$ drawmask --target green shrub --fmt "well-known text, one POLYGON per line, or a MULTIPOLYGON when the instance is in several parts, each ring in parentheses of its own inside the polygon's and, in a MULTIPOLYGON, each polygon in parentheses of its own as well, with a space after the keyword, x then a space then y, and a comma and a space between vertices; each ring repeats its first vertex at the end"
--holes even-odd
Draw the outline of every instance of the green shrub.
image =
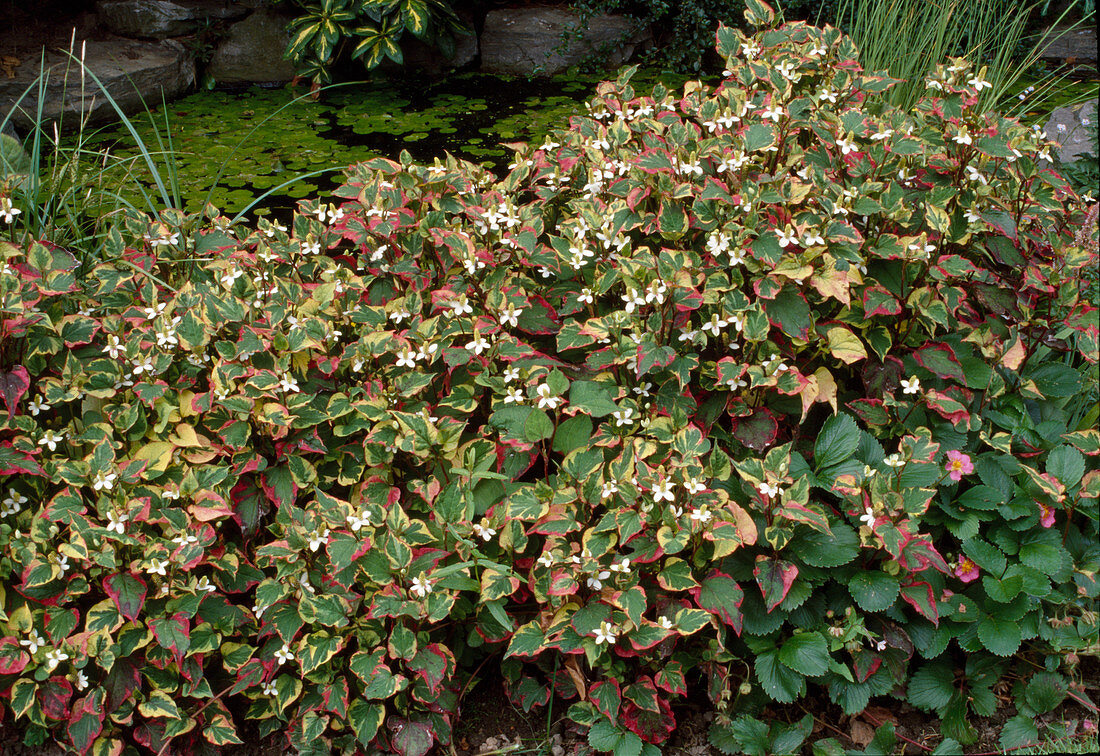
MULTIPOLYGON (((1001 736, 1005 748, 1035 740, 1035 719, 1070 696, 1078 651, 1097 643, 1097 411, 1077 397, 1096 376, 1097 311, 1080 300, 1081 272, 1097 255, 1073 239, 1083 216, 1063 179, 1036 166, 1051 144, 1013 120, 976 110, 975 72, 955 61, 913 111, 863 112, 862 102, 892 82, 860 71, 854 46, 837 32, 794 24, 748 36, 723 27, 717 45, 731 72, 723 84, 638 96, 627 72, 599 88, 591 113, 538 147, 523 149, 503 180, 452 158, 428 167, 380 159, 351 168, 337 204, 305 203, 289 229, 266 223, 238 233, 210 208, 206 216, 132 217, 109 236, 102 263, 84 280, 63 248, 1 243, 4 426, 0 427, 0 486, 7 491, 0 528, 0 713, 15 715, 32 743, 51 736, 82 752, 117 753, 125 740, 156 751, 282 731, 303 754, 371 746, 415 755, 449 739, 464 679, 485 660, 499 660, 512 698, 527 709, 564 698, 596 750, 656 755, 677 724, 672 704, 699 685, 720 712, 710 738, 723 751, 794 752, 812 729, 812 717, 769 725, 754 718, 766 706, 824 692, 847 714, 891 694, 939 715, 950 746, 975 740, 968 717, 993 713, 998 682, 1011 672, 1017 712, 1001 736), (180 258, 202 258, 188 277, 180 258)), ((768 9, 753 0, 749 20, 767 25, 768 9)))

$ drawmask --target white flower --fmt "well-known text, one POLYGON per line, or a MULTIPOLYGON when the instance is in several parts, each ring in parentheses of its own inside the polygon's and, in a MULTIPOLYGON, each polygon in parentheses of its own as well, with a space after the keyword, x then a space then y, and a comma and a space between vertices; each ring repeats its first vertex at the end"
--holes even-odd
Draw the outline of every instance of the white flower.
POLYGON ((196 543, 198 540, 197 536, 183 532, 181 532, 171 539, 173 542, 182 547, 186 544, 192 543, 196 543))
POLYGON ((692 477, 685 481, 683 485, 689 494, 692 495, 700 493, 706 489, 706 484, 700 481, 696 477, 692 477))
POLYGON ((282 391, 287 392, 301 392, 295 377, 289 374, 282 374, 279 385, 282 391))
POLYGON ((506 388, 504 399, 505 404, 512 404, 510 403, 522 404, 525 398, 521 390, 515 387, 506 388))
POLYGON ((836 144, 841 148, 842 155, 846 155, 859 149, 856 142, 842 137, 842 138, 835 140, 836 144))
POLYGON ((758 490, 761 494, 770 498, 778 496, 782 494, 782 489, 775 485, 770 484, 766 482, 758 483, 758 490))
POLYGON ((803 237, 802 244, 807 247, 817 245, 825 245, 825 240, 819 233, 812 231, 808 231, 803 237))
POLYGON ((767 107, 761 111, 761 117, 765 119, 770 119, 777 123, 784 114, 784 110, 781 106, 777 105, 774 107, 767 107))
POLYGON ((466 295, 460 295, 459 298, 448 303, 448 305, 451 309, 450 315, 453 317, 464 315, 472 314, 473 310, 466 295))
POLYGON ((539 397, 538 404, 539 409, 548 407, 551 409, 556 409, 562 400, 560 397, 553 396, 550 388, 547 383, 542 383, 537 387, 536 391, 539 397))
POLYGON ((133 361, 133 371, 134 375, 139 375, 144 372, 152 373, 154 369, 153 360, 151 356, 146 356, 144 357, 139 357, 133 361))
POLYGON ((871 507, 867 507, 864 514, 860 516, 859 520, 867 526, 873 528, 876 518, 872 508, 871 507))
POLYGON ((712 337, 717 337, 721 332, 725 328, 729 325, 729 321, 725 320, 716 314, 712 314, 711 320, 703 324, 702 330, 710 333, 712 337))
POLYGON ((231 287, 236 280, 243 275, 243 271, 238 268, 234 267, 228 270, 219 280, 227 287, 231 287))
POLYGON ((913 376, 908 380, 902 379, 901 384, 902 385, 904 394, 916 394, 920 392, 920 386, 919 377, 913 376))
POLYGON ((147 320, 152 321, 166 309, 166 303, 162 303, 156 304, 142 309, 146 316, 147 320))
POLYGON ((617 637, 618 632, 618 628, 614 625, 606 621, 602 621, 599 628, 595 632, 596 645, 606 644, 610 645, 614 643, 617 637))
POLYGON ((766 373, 773 373, 773 366, 775 373, 783 372, 789 369, 787 365, 781 361, 779 355, 774 353, 761 365, 766 373))
POLYGON ((884 463, 888 466, 894 468, 899 468, 905 465, 905 460, 902 460, 899 454, 895 453, 885 458, 884 463))
POLYGON ((789 225, 783 229, 773 229, 779 240, 780 247, 785 248, 790 245, 798 243, 798 234, 789 225))
POLYGON ((818 102, 823 102, 827 101, 834 104, 836 101, 837 93, 827 88, 820 91, 817 96, 818 102))
POLYGON ((588 577, 586 583, 588 587, 594 590, 602 590, 602 581, 607 580, 610 576, 610 572, 605 570, 603 571, 598 571, 593 575, 588 577))
POLYGON ((629 407, 621 411, 614 411, 612 414, 616 422, 616 427, 620 427, 624 425, 632 425, 635 421, 632 417, 633 413, 633 409, 629 407))
POLYGON ((115 335, 108 335, 108 345, 101 351, 107 354, 112 358, 118 358, 119 355, 123 348, 119 337, 115 335))
POLYGON ((707 505, 705 505, 693 510, 690 516, 691 520, 700 522, 705 524, 711 520, 713 516, 707 505))
POLYGON ((432 591, 431 581, 423 576, 419 576, 412 579, 412 583, 411 590, 417 597, 422 599, 432 591))
POLYGON ((410 368, 415 366, 415 361, 418 355, 413 350, 406 346, 402 351, 398 353, 398 358, 396 364, 397 367, 406 367, 410 368))
POLYGON ((553 555, 550 551, 546 551, 538 558, 537 563, 547 568, 551 568, 554 563, 554 559, 553 555))
POLYGON ((502 377, 506 383, 509 383, 520 378, 520 372, 518 368, 513 367, 509 367, 504 370, 502 377))
POLYGON ((86 690, 89 684, 89 679, 81 669, 76 672, 75 687, 80 691, 86 690))
POLYGON ((357 514, 354 513, 347 516, 346 519, 352 532, 358 532, 362 527, 370 525, 370 518, 368 514, 364 509, 357 514))
POLYGON ((58 433, 52 430, 46 430, 37 444, 46 446, 51 452, 56 450, 56 445, 65 438, 64 432, 58 433))
POLYGON ((977 76, 976 76, 968 80, 968 84, 972 86, 980 93, 983 88, 992 88, 992 84, 990 82, 983 80, 977 76))
POLYGON ((27 647, 28 653, 32 655, 36 653, 39 648, 45 646, 46 641, 33 629, 29 631, 29 638, 19 641, 20 645, 27 647))
POLYGON ((210 583, 208 576, 202 576, 199 580, 196 586, 196 590, 206 592, 213 592, 218 590, 217 585, 210 583))
POLYGON ((285 642, 281 649, 275 652, 275 656, 280 666, 295 659, 294 655, 290 650, 287 644, 285 642))
POLYGON ((475 355, 479 355, 490 347, 490 343, 484 338, 479 336, 474 336, 476 337, 465 345, 466 350, 474 352, 475 355))
POLYGON ((486 519, 483 517, 480 523, 475 523, 472 527, 473 533, 484 541, 489 543, 496 534, 497 530, 489 526, 486 519))
POLYGON ((0 215, 8 224, 12 223, 14 216, 20 214, 22 210, 15 208, 9 197, 0 198, 0 215))
POLYGON ((880 652, 885 650, 887 646, 886 640, 879 640, 875 642, 876 650, 880 652))
POLYGON ((53 671, 61 662, 70 658, 68 654, 59 649, 52 649, 46 653, 46 663, 47 671, 53 671))
POLYGON ((71 567, 68 562, 68 556, 61 554, 51 558, 55 561, 55 562, 64 575, 71 567))
POLYGON ((601 499, 607 499, 619 491, 616 481, 607 481, 602 484, 601 499))
POLYGON ((262 690, 263 694, 269 696, 276 696, 278 691, 277 692, 277 687, 274 681, 271 681, 264 684, 262 690))
POLYGON ((594 301, 593 291, 587 287, 583 287, 578 297, 578 301, 582 303, 591 305, 594 301))
POLYGON ((109 512, 108 515, 109 522, 107 527, 108 531, 112 531, 116 532, 120 535, 124 534, 125 524, 128 519, 128 514, 124 513, 119 513, 109 512))
POLYGON ((321 545, 327 545, 330 541, 329 535, 330 531, 327 528, 322 531, 315 530, 311 532, 307 539, 309 543, 309 547, 312 552, 316 552, 321 545))
POLYGON ((959 144, 971 145, 973 140, 971 136, 968 132, 967 128, 965 125, 960 128, 959 133, 952 136, 952 141, 953 141, 959 144))
POLYGON ((500 313, 502 322, 513 327, 518 326, 518 317, 524 312, 524 308, 517 308, 509 302, 500 313))
POLYGON ((149 565, 146 569, 146 572, 150 574, 154 574, 162 576, 166 576, 166 570, 167 562, 163 562, 153 557, 150 561, 149 565))
POLYGON ((675 497, 673 493, 673 484, 671 480, 662 480, 654 485, 652 491, 653 498, 657 502, 664 500, 671 502, 675 497))
POLYGON ((112 472, 102 473, 104 472, 97 472, 93 480, 93 487, 95 491, 104 490, 112 490, 114 486, 114 482, 118 477, 116 473, 112 472))
POLYGON ((28 409, 33 416, 37 416, 43 411, 50 409, 50 405, 48 405, 42 397, 35 396, 28 404, 28 409))
POLYGON ((891 129, 886 129, 872 134, 870 138, 874 141, 878 141, 882 140, 887 139, 893 135, 894 131, 891 129))
POLYGON ((628 557, 624 557, 618 562, 612 563, 609 569, 613 572, 627 574, 631 571, 629 565, 630 561, 628 557))
POLYGON ((663 615, 658 618, 657 622, 658 626, 665 630, 670 630, 674 628, 674 623, 666 616, 663 615))

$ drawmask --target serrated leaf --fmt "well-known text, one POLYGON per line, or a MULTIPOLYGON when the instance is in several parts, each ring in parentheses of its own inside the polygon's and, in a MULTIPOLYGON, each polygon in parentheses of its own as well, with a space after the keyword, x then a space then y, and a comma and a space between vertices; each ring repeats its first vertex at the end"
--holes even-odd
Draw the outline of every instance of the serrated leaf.
POLYGON ((785 641, 779 649, 779 660, 788 667, 808 677, 816 677, 824 674, 828 671, 830 658, 827 640, 818 632, 803 632, 795 635, 785 641))
POLYGON ((851 458, 855 453, 858 447, 860 438, 860 431, 857 423, 852 417, 844 413, 839 413, 828 418, 823 425, 817 437, 814 448, 814 461, 816 470, 822 470, 851 458))
POLYGON ((950 665, 942 662, 935 662, 926 665, 911 675, 907 687, 907 700, 914 706, 926 711, 937 711, 946 707, 950 702, 956 691, 954 684, 954 671, 950 665))
POLYGON ((848 581, 848 589, 856 603, 864 610, 872 612, 883 611, 894 605, 900 593, 900 583, 896 578, 881 571, 869 570, 859 572, 848 581))

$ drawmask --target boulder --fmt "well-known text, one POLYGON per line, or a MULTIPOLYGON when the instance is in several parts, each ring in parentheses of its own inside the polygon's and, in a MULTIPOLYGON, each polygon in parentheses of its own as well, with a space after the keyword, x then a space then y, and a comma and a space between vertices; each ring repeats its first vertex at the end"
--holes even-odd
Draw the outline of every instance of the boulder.
POLYGON ((219 85, 240 85, 256 83, 279 83, 288 81, 295 76, 294 64, 283 57, 290 41, 290 35, 285 28, 289 18, 275 13, 265 8, 260 8, 243 20, 231 26, 226 37, 216 46, 206 72, 219 85))
MULTIPOLYGON (((160 104, 162 97, 170 100, 184 93, 195 83, 194 58, 181 44, 173 40, 147 41, 113 39, 77 41, 75 49, 79 58, 82 45, 84 65, 100 82, 125 113, 130 114, 141 111, 143 102, 151 108, 160 104)), ((49 71, 43 104, 44 121, 61 120, 61 127, 67 130, 75 129, 85 114, 90 123, 103 123, 117 118, 115 110, 90 76, 84 78, 82 91, 80 64, 63 52, 47 50, 45 64, 49 71)), ((34 84, 40 68, 24 65, 18 68, 15 79, 0 78, 0 113, 6 114, 13 109, 23 92, 30 89, 11 118, 20 129, 31 125, 37 109, 38 86, 34 84)))
POLYGON ((471 33, 455 36, 455 47, 453 57, 448 57, 438 48, 432 47, 409 35, 402 39, 402 53, 405 65, 414 68, 423 70, 433 74, 438 74, 448 69, 465 67, 474 62, 478 56, 479 48, 477 35, 471 28, 471 33))
POLYGON ((99 0, 96 9, 101 24, 110 31, 123 37, 158 39, 185 35, 197 30, 205 20, 229 20, 243 17, 249 12, 248 8, 229 0, 99 0))
POLYGON ((516 75, 550 75, 562 71, 598 51, 609 49, 608 65, 616 66, 630 59, 639 46, 648 40, 648 33, 636 29, 635 22, 623 16, 605 15, 594 16, 583 26, 577 13, 554 6, 495 10, 487 13, 481 37, 481 70, 492 73, 516 75))
POLYGON ((1081 104, 1056 109, 1044 127, 1047 136, 1061 145, 1058 151, 1059 160, 1063 163, 1073 162, 1086 153, 1092 153, 1095 157, 1097 149, 1097 125, 1098 104, 1097 100, 1091 100, 1081 104))
POLYGON ((1096 29, 1095 25, 1076 28, 1052 28, 1049 32, 1049 37, 1041 54, 1044 59, 1081 64, 1096 63, 1098 47, 1096 29))

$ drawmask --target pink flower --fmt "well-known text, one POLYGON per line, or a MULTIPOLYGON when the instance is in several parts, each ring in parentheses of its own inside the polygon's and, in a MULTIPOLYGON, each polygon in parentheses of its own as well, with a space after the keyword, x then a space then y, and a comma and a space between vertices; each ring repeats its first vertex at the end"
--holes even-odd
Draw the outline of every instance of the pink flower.
POLYGON ((946 468, 952 481, 960 481, 963 475, 972 473, 974 469, 971 459, 967 454, 953 450, 947 451, 948 462, 946 468))
POLYGON ((1086 718, 1081 723, 1082 730, 1086 733, 1094 733, 1097 731, 1097 727, 1096 723, 1091 720, 1086 718))
POLYGON ((1040 523, 1044 528, 1048 528, 1052 527, 1055 521, 1055 510, 1051 507, 1042 503, 1038 503, 1040 510, 1040 523))
POLYGON ((956 576, 965 583, 971 582, 977 579, 980 575, 980 569, 973 561, 966 557, 962 557, 954 570, 956 576))

